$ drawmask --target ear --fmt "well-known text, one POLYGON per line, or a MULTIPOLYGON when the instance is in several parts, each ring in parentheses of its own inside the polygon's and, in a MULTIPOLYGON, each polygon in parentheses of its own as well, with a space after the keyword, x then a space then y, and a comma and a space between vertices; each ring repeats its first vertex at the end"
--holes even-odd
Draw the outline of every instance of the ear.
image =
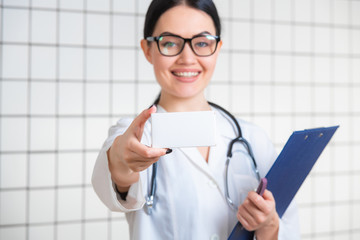
POLYGON ((140 43, 141 45, 141 47, 143 51, 144 55, 148 61, 148 62, 152 64, 152 57, 150 45, 148 43, 145 39, 142 39, 140 43))
POLYGON ((219 49, 220 50, 222 46, 223 42, 221 39, 218 43, 217 49, 219 49))

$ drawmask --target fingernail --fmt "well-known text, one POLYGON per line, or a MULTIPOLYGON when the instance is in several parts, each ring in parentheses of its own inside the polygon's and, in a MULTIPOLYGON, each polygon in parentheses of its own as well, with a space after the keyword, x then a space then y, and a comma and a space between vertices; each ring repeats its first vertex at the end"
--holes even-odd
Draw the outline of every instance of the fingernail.
POLYGON ((153 103, 148 109, 152 108, 154 105, 153 103))
POLYGON ((169 148, 168 150, 167 148, 166 154, 170 154, 172 151, 173 150, 169 148))

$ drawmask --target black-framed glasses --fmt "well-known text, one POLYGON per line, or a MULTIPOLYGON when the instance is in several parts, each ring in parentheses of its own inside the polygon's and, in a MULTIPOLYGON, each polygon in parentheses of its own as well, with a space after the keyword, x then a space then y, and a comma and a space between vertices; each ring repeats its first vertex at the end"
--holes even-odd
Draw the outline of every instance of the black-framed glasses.
POLYGON ((165 56, 175 56, 181 53, 183 50, 186 42, 188 42, 193 52, 198 56, 204 57, 212 55, 216 51, 219 40, 220 42, 220 37, 206 34, 202 35, 198 35, 192 38, 183 38, 179 36, 175 35, 168 34, 166 35, 161 35, 157 37, 147 37, 146 40, 151 42, 152 41, 156 42, 160 53, 165 56))

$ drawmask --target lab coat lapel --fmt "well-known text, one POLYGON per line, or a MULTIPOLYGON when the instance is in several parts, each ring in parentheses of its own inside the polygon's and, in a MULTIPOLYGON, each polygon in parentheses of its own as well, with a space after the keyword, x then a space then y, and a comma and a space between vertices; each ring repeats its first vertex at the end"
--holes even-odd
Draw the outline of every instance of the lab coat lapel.
POLYGON ((198 169, 206 174, 210 177, 213 178, 212 173, 208 165, 205 160, 200 153, 196 147, 191 147, 187 148, 179 148, 179 150, 183 152, 183 154, 187 156, 187 157, 198 169))

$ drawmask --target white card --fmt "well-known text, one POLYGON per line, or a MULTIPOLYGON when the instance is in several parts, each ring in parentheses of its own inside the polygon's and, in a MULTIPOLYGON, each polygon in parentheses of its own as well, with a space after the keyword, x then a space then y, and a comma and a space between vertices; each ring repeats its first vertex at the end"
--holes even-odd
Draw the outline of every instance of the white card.
POLYGON ((154 113, 151 115, 152 135, 152 147, 159 148, 195 147, 206 146, 212 146, 216 145, 216 132, 215 111, 198 111, 196 112, 181 112, 159 113, 154 113))

